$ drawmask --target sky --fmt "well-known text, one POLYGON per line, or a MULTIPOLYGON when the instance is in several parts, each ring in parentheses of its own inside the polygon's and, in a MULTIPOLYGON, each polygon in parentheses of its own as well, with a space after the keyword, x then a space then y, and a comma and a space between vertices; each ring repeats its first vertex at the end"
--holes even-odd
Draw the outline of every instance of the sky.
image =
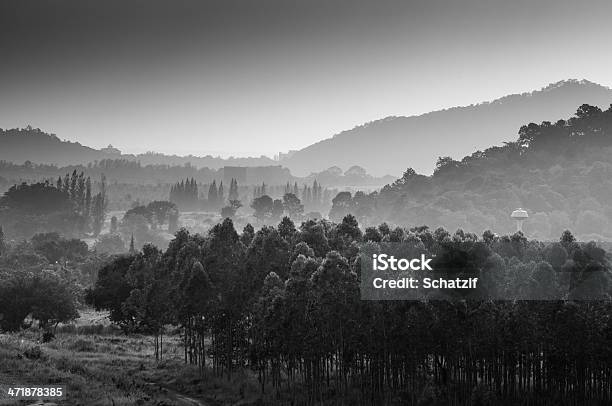
POLYGON ((24 127, 29 124, 65 139, 98 148, 111 144, 128 153, 152 151, 184 155, 256 156, 301 148, 363 123, 393 115, 415 115, 438 109, 481 102, 511 94, 539 89, 550 83, 570 78, 586 79, 612 87, 612 54, 608 44, 612 34, 612 2, 605 0, 495 0, 401 1, 323 0, 222 0, 218 1, 100 0, 0 0, 0 128, 24 127))

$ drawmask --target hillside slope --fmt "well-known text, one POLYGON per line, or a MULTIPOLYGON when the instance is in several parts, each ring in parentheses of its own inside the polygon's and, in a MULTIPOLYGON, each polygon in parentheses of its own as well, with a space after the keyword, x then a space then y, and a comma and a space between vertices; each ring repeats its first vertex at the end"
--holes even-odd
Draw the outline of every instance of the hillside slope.
POLYGON ((393 174, 399 177, 408 166, 420 173, 431 174, 438 156, 450 156, 457 159, 481 149, 515 139, 519 126, 531 122, 540 122, 551 117, 567 117, 574 113, 576 106, 584 103, 606 108, 612 103, 612 89, 587 81, 568 80, 552 84, 538 91, 507 96, 494 101, 470 106, 453 108, 410 117, 390 117, 363 125, 341 133, 303 149, 281 163, 298 176, 335 165, 345 169, 353 165, 360 165, 373 175, 393 174))
POLYGON ((98 150, 84 146, 78 143, 63 141, 53 134, 48 134, 38 129, 34 129, 29 126, 23 129, 18 129, 0 130, 0 160, 17 163, 23 163, 27 161, 39 163, 64 165, 73 164, 82 164, 110 157, 98 150))
POLYGON ((583 105, 571 119, 523 126, 516 141, 501 147, 492 147, 457 160, 439 161, 433 176, 420 175, 408 170, 401 179, 383 188, 378 194, 343 199, 343 205, 335 204, 342 209, 349 207, 364 224, 379 224, 383 221, 405 225, 417 225, 426 224, 434 228, 442 226, 449 230, 461 229, 479 234, 488 229, 501 234, 511 233, 516 227, 509 214, 520 206, 530 214, 524 225, 525 234, 530 238, 556 241, 564 230, 569 229, 581 240, 612 241, 612 124, 612 106, 605 111, 593 106, 583 105))

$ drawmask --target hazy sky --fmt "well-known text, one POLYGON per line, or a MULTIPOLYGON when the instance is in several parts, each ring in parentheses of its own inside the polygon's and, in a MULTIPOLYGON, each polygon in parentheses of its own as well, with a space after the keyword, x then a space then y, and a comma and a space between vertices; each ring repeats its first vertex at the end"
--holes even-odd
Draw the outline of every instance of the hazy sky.
POLYGON ((60 1, 0 0, 0 128, 23 127, 28 124, 95 148, 111 143, 126 152, 154 151, 183 154, 259 155, 300 148, 359 124, 391 115, 411 115, 451 106, 469 104, 542 87, 566 78, 584 78, 608 86, 612 85, 612 54, 610 50, 612 1, 524 0, 372 1, 316 0, 173 1, 81 0, 60 1))

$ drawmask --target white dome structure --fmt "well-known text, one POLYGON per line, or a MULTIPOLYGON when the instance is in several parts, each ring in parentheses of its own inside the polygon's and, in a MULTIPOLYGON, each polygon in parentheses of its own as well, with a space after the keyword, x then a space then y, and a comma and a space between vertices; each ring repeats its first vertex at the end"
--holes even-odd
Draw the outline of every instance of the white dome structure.
POLYGON ((521 208, 518 208, 511 213, 511 218, 515 220, 517 228, 517 232, 522 232, 522 225, 525 219, 529 218, 527 211, 521 208))

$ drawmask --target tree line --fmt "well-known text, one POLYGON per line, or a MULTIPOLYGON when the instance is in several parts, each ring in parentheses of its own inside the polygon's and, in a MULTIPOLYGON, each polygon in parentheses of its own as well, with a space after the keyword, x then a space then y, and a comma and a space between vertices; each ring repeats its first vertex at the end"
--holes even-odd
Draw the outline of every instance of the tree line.
POLYGON ((106 180, 103 174, 97 185, 99 192, 94 194, 92 190, 92 182, 89 177, 85 177, 83 172, 79 173, 75 171, 58 178, 54 185, 48 180, 43 182, 14 184, 0 199, 0 224, 5 225, 5 232, 12 237, 28 238, 37 233, 55 230, 65 235, 80 236, 87 233, 91 233, 95 236, 99 235, 102 229, 107 211, 106 180))
POLYGON ((594 243, 578 243, 568 230, 555 244, 526 239, 522 234, 498 236, 488 231, 481 236, 459 230, 452 234, 442 228, 431 230, 425 226, 408 229, 383 224, 361 230, 355 216, 347 215, 338 224, 323 220, 307 220, 297 227, 287 216, 276 226, 264 226, 256 231, 249 224, 238 234, 229 218, 214 226, 206 236, 179 230, 165 252, 149 244, 135 254, 120 256, 100 269, 95 287, 87 293, 88 301, 98 308, 110 310, 110 318, 127 332, 152 332, 161 346, 166 325, 180 326, 184 343, 184 361, 229 377, 245 367, 257 374, 262 393, 274 402, 292 404, 344 403, 371 404, 608 404, 612 399, 612 339, 610 267, 609 255, 594 243), (516 299, 501 301, 481 300, 360 301, 360 244, 376 245, 386 242, 402 242, 444 259, 446 267, 462 273, 467 266, 481 276, 496 279, 499 286, 514 285, 516 299), (588 280, 595 269, 599 271, 597 300, 584 301, 578 296, 552 301, 521 301, 523 291, 539 286, 572 286, 588 280))
POLYGON ((30 239, 13 242, 7 240, 0 225, 0 332, 15 331, 32 326, 36 326, 47 332, 51 332, 58 323, 67 323, 78 317, 78 309, 83 306, 83 295, 84 287, 93 285, 97 279, 97 272, 101 265, 109 260, 108 256, 94 249, 90 250, 84 241, 74 238, 66 238, 54 232, 37 234, 30 239))
POLYGON ((208 185, 208 189, 206 197, 200 196, 198 190, 198 182, 193 178, 188 178, 173 185, 170 190, 169 200, 178 206, 184 209, 189 209, 196 210, 203 209, 216 210, 222 207, 227 203, 233 200, 239 200, 239 191, 237 179, 232 178, 230 182, 229 189, 226 194, 222 180, 218 185, 215 179, 208 185))
POLYGON ((105 175, 101 175, 99 186, 100 191, 96 194, 92 196, 91 183, 90 177, 85 178, 84 172, 77 173, 75 169, 71 175, 67 174, 63 177, 58 177, 56 184, 56 188, 66 194, 72 203, 75 211, 87 222, 84 226, 84 231, 91 229, 95 237, 99 235, 103 226, 107 207, 106 192, 106 179, 105 175))
POLYGON ((510 233, 514 225, 508 214, 518 207, 527 209, 530 217, 523 228, 528 235, 541 240, 552 240, 569 228, 583 240, 609 241, 612 221, 612 158, 612 107, 605 110, 585 104, 578 108, 574 117, 554 122, 531 123, 520 127, 516 141, 475 152, 461 159, 440 156, 432 176, 420 175, 409 167, 402 177, 373 193, 343 193, 336 195, 329 216, 337 222, 348 212, 355 214, 361 223, 371 225, 386 221, 398 224, 426 223, 433 227, 442 226, 449 229, 462 228, 467 231, 478 232, 489 229, 510 233))
POLYGON ((173 185, 170 190, 169 201, 170 201, 182 207, 194 206, 197 205, 199 197, 198 191, 198 187, 197 183, 194 178, 183 180, 173 185))

